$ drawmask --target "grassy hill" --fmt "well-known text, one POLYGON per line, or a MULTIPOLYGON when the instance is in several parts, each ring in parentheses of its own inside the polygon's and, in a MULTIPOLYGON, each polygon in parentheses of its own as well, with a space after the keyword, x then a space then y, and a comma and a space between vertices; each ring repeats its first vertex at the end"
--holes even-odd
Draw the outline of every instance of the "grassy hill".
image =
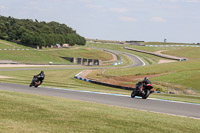
POLYGON ((143 60, 144 60, 147 65, 148 66, 142 67, 117 69, 112 69, 106 70, 102 76, 98 75, 99 76, 96 75, 100 72, 93 72, 93 74, 90 74, 91 78, 97 78, 101 79, 103 78, 106 80, 105 78, 114 78, 116 77, 121 78, 119 77, 125 78, 125 77, 129 78, 129 79, 128 82, 124 81, 124 84, 135 84, 138 80, 142 80, 142 77, 149 76, 153 82, 156 88, 166 91, 167 88, 172 88, 180 90, 182 89, 191 88, 194 90, 200 91, 200 82, 198 82, 200 77, 200 48, 188 47, 152 47, 138 46, 134 46, 128 45, 128 47, 134 47, 132 48, 153 52, 161 50, 167 50, 163 53, 171 55, 184 57, 189 58, 189 61, 183 62, 178 62, 163 64, 158 64, 158 61, 162 59, 158 57, 150 55, 137 52, 128 51, 123 49, 123 45, 105 44, 89 44, 87 45, 94 46, 104 48, 128 52, 134 54, 138 56, 143 60), (134 83, 133 81, 136 76, 136 80, 134 83), (141 78, 137 79, 137 76, 141 78), (131 77, 135 77, 132 79, 130 79, 131 77))
POLYGON ((50 61, 54 63, 52 64, 73 64, 67 60, 66 60, 61 57, 78 57, 95 59, 99 59, 103 61, 112 59, 112 55, 101 51, 99 50, 88 48, 85 46, 75 46, 71 48, 67 49, 61 48, 63 49, 54 48, 50 49, 46 49, 38 50, 28 47, 14 43, 6 41, 0 40, 0 49, 2 49, 0 53, 0 60, 10 60, 21 63, 32 64, 48 64, 50 61))
POLYGON ((88 43, 88 46, 95 47, 97 47, 107 49, 115 50, 125 52, 131 53, 140 57, 146 64, 147 65, 157 64, 161 58, 159 57, 154 56, 150 55, 148 55, 132 51, 125 50, 123 47, 125 45, 119 44, 109 44, 93 43, 88 43))
POLYGON ((148 47, 142 46, 138 46, 128 45, 128 47, 137 49, 151 52, 162 51, 160 50, 164 51, 161 53, 171 55, 179 57, 185 57, 191 59, 200 59, 200 47, 180 47, 182 46, 178 47, 152 47, 146 46, 148 47))
POLYGON ((13 49, 17 48, 15 49, 20 48, 25 48, 32 49, 32 48, 21 45, 19 45, 15 43, 3 40, 0 40, 0 49, 13 49))

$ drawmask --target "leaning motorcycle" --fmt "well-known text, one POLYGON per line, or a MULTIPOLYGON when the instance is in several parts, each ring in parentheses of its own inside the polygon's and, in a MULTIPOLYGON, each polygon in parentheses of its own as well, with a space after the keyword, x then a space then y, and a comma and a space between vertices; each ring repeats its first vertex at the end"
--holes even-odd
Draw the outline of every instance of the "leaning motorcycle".
POLYGON ((138 82, 136 85, 136 88, 134 88, 131 94, 131 98, 135 98, 133 97, 138 96, 142 97, 142 99, 147 99, 149 95, 154 91, 150 90, 154 88, 153 87, 151 84, 144 85, 142 82, 138 82))
POLYGON ((37 88, 40 84, 41 86, 42 81, 40 80, 39 79, 37 76, 34 76, 32 80, 32 81, 29 86, 32 87, 33 86, 37 88))

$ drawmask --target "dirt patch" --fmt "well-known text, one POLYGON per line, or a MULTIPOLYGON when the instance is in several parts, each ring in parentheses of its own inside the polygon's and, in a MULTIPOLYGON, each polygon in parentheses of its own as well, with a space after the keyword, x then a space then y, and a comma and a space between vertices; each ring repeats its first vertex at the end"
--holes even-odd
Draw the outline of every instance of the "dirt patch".
POLYGON ((112 60, 109 61, 117 61, 117 56, 113 54, 112 55, 112 60))
POLYGON ((153 53, 158 54, 163 54, 161 53, 168 50, 160 50, 153 53))
POLYGON ((0 75, 0 79, 4 79, 11 78, 13 77, 4 76, 0 75))
POLYGON ((91 50, 93 48, 84 48, 87 50, 91 50))
POLYGON ((144 78, 145 77, 153 78, 154 77, 160 76, 160 74, 155 74, 153 75, 139 75, 135 76, 135 75, 124 76, 114 77, 110 76, 106 76, 102 78, 98 79, 89 77, 86 78, 90 79, 105 83, 109 83, 110 84, 123 86, 128 87, 135 87, 135 84, 132 83, 135 82, 142 81, 144 78))
POLYGON ((83 71, 82 72, 79 76, 79 77, 86 78, 87 78, 87 75, 95 70, 85 70, 83 71))
POLYGON ((160 50, 155 52, 153 53, 155 54, 160 55, 170 58, 179 59, 186 58, 184 57, 179 57, 166 54, 161 53, 168 50, 160 50))
POLYGON ((175 60, 161 60, 157 63, 159 64, 168 63, 174 62, 178 62, 175 60))
MULTIPOLYGON (((168 50, 160 50, 153 53, 156 53, 154 54, 164 55, 168 57, 175 58, 180 58, 178 57, 173 56, 164 54, 161 53, 168 50)), ((166 63, 177 62, 176 60, 165 60, 163 59, 159 61, 158 64, 166 63)))

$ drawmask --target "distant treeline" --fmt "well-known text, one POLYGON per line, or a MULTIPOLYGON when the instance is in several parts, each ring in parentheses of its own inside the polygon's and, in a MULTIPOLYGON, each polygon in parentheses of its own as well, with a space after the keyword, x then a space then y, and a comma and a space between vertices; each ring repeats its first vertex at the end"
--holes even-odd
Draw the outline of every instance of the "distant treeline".
POLYGON ((43 22, 39 22, 36 20, 34 21, 30 19, 16 19, 16 18, 0 16, 0 39, 18 42, 24 45, 31 46, 40 46, 40 47, 44 46, 48 46, 57 44, 61 44, 61 45, 66 43, 72 46, 76 44, 79 45, 85 45, 86 41, 85 38, 77 34, 76 31, 64 24, 60 24, 56 22, 47 22, 49 23, 42 21, 43 22))

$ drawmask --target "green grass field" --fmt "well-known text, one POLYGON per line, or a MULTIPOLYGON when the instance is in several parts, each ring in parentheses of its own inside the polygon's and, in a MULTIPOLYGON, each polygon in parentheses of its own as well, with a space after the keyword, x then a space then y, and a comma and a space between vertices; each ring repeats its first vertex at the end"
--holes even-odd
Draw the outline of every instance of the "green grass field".
MULTIPOLYGON (((14 49, 21 48, 28 48, 26 46, 15 44, 17 43, 9 42, 4 40, 0 40, 0 49, 12 49, 16 48, 14 49)), ((29 49, 33 49, 31 48, 29 47, 29 49)))
MULTIPOLYGON (((200 87, 199 89, 200 84, 198 81, 200 77, 200 65, 199 61, 200 55, 200 48, 186 47, 155 47, 135 46, 131 46, 131 45, 127 47, 130 47, 142 50, 149 51, 153 52, 161 50, 168 50, 163 53, 176 56, 181 56, 189 58, 189 61, 183 62, 179 62, 163 64, 157 64, 157 63, 161 58, 160 58, 150 55, 137 52, 133 52, 126 50, 126 51, 136 55, 140 57, 147 65, 148 66, 142 67, 130 68, 114 69, 110 69, 105 71, 104 76, 122 76, 137 75, 139 76, 144 75, 144 77, 150 75, 160 75, 155 77, 151 78, 151 81, 158 86, 164 86, 165 91, 167 86, 169 88, 180 89, 178 90, 191 88, 196 91, 200 91, 200 87)), ((122 47, 124 47, 122 45, 106 44, 90 44, 88 45, 99 47, 111 49, 115 49, 121 51, 125 51, 122 47)), ((91 74, 91 76, 96 76, 95 74, 91 74)), ((95 72, 93 73, 97 73, 99 72, 95 72)), ((97 77, 101 78, 100 76, 97 77)))
POLYGON ((97 44, 90 43, 86 45, 89 45, 87 46, 93 47, 97 47, 101 48, 114 50, 124 52, 130 53, 135 55, 141 58, 146 64, 147 65, 157 64, 161 58, 156 56, 149 55, 141 53, 128 50, 124 49, 123 46, 125 45, 117 44, 101 44, 97 43, 97 44))
MULTIPOLYGON (((104 76, 111 76, 109 77, 116 76, 127 76, 132 75, 139 76, 144 75, 144 77, 149 75, 160 75, 149 79, 155 83, 165 83, 170 84, 173 86, 177 85, 181 85, 184 88, 190 88, 199 89, 200 84, 199 80, 200 76, 200 65, 199 60, 192 60, 190 61, 184 62, 170 63, 164 64, 160 64, 142 67, 128 68, 120 68, 116 70, 117 69, 109 69, 105 71, 104 76)), ((96 76, 93 74, 91 74, 91 76, 96 76)))
POLYGON ((116 133, 133 132, 137 133, 142 132, 155 133, 167 133, 171 132, 176 133, 185 133, 187 132, 198 133, 200 129, 200 125, 199 120, 154 113, 143 111, 137 111, 137 110, 118 107, 78 101, 61 98, 43 96, 18 93, 4 91, 0 91, 0 132, 12 133, 17 132, 27 132, 25 133, 34 132, 40 133, 71 132, 77 132, 86 133, 90 132, 107 133, 116 133))
POLYGON ((149 45, 194 45, 196 44, 188 43, 180 43, 166 42, 145 42, 142 44, 149 45))
MULTIPOLYGON (((162 50, 166 50, 162 52, 162 53, 175 56, 181 57, 185 57, 191 59, 200 59, 200 47, 158 47, 140 46, 130 45, 126 45, 127 46, 131 48, 133 48, 146 51, 153 52, 162 50)), ((123 48, 124 45, 116 44, 91 44, 91 43, 87 45, 90 46, 91 46, 104 48, 116 50, 120 51, 129 52, 139 56, 141 59, 146 58, 151 58, 153 60, 157 61, 162 58, 156 58, 155 56, 143 54, 143 53, 136 52, 125 50, 123 48)), ((163 43, 163 45, 169 45, 164 43, 163 43)), ((190 44, 186 44, 184 45, 188 45, 190 44)), ((154 64, 156 63, 152 63, 150 64, 154 64)), ((172 45, 174 44, 169 43, 172 45)), ((157 44, 156 42, 155 44, 157 44)), ((181 45, 180 43, 179 45, 181 45)))
POLYGON ((128 45, 128 47, 137 49, 151 52, 154 52, 162 50, 164 51, 161 53, 171 55, 179 57, 185 57, 191 59, 200 59, 200 47, 154 47, 136 46, 128 45))
POLYGON ((0 48, 4 49, 8 49, 6 50, 1 50, 0 55, 0 60, 10 60, 21 63, 32 64, 49 64, 49 62, 53 62, 53 64, 73 64, 67 60, 66 60, 61 57, 76 57, 92 59, 98 59, 104 61, 110 60, 112 59, 112 55, 102 51, 85 47, 85 46, 80 47, 76 46, 73 47, 68 49, 48 49, 36 50, 32 48, 23 46, 18 44, 1 40, 0 41, 0 48), (18 48, 23 49, 30 49, 28 50, 17 50, 18 48), (14 49, 16 50, 11 50, 14 49))

